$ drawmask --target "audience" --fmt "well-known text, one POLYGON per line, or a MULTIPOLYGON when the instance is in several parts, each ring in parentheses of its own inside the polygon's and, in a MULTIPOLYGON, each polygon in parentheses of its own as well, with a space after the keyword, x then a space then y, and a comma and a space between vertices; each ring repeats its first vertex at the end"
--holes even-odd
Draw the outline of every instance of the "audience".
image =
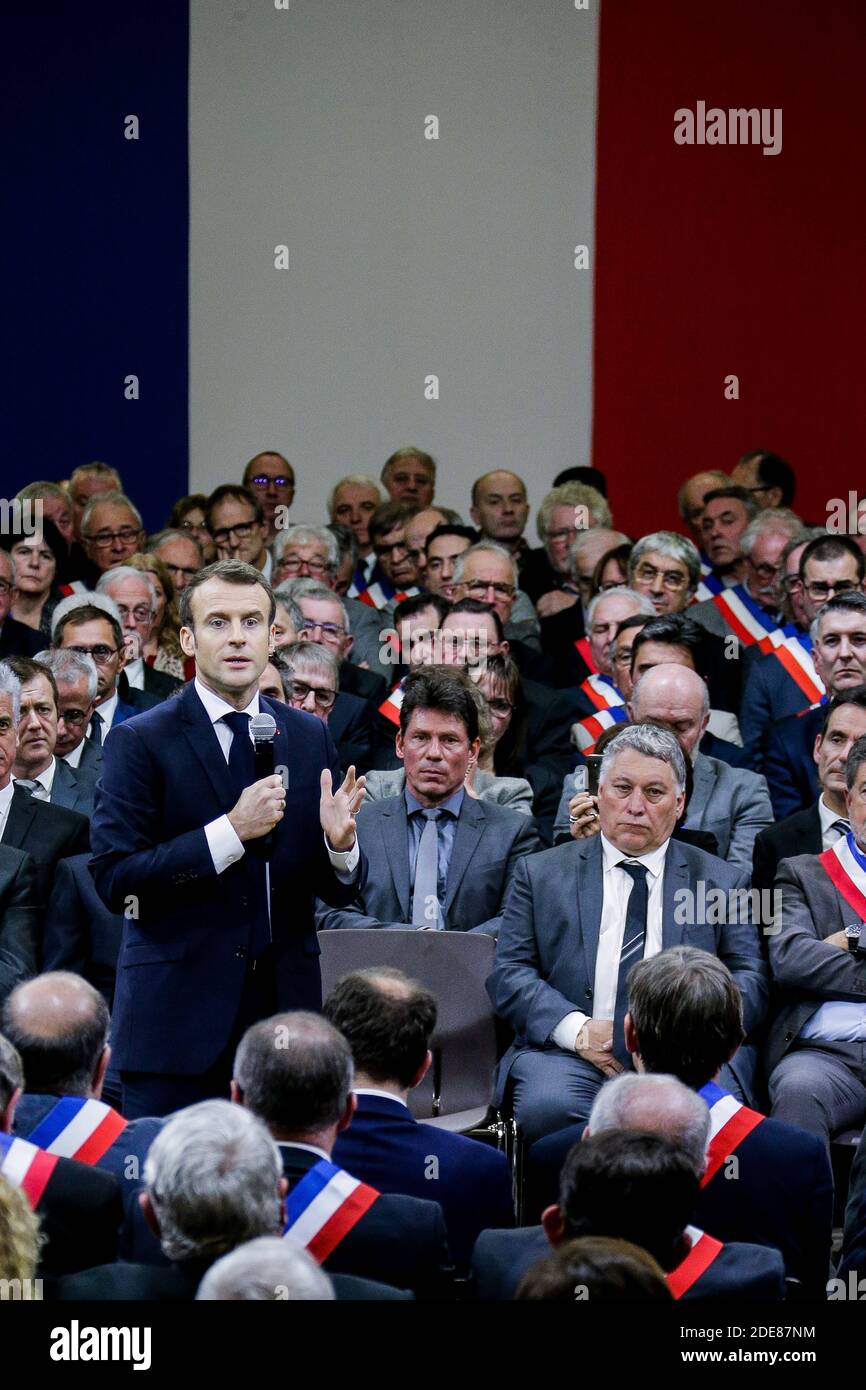
POLYGON ((5 664, 21 681, 17 752, 13 769, 15 783, 31 793, 35 799, 80 812, 89 818, 92 812, 95 787, 98 772, 87 767, 74 769, 55 756, 59 714, 59 693, 52 671, 40 662, 22 657, 12 657, 5 664))
POLYGON ((411 446, 397 451, 386 460, 381 472, 381 482, 392 501, 407 506, 414 512, 429 508, 432 504, 436 479, 436 464, 430 455, 411 446))
POLYGON ((272 543, 280 529, 285 529, 295 493, 295 475, 292 466, 284 456, 274 451, 265 451, 253 457, 245 467, 241 483, 260 503, 267 528, 267 544, 272 543))
POLYGON ((44 638, 39 630, 35 629, 11 616, 11 611, 17 599, 17 590, 15 584, 15 564, 9 551, 0 546, 0 659, 14 655, 33 656, 44 644, 44 638))
POLYGON ((517 556, 528 546, 523 535, 529 514, 525 482, 515 474, 506 470, 494 470, 485 474, 474 482, 472 489, 471 517, 483 540, 493 541, 517 556))
POLYGON ((101 746, 86 736, 92 720, 98 688, 98 670, 92 656, 63 648, 40 651, 36 658, 53 676, 58 694, 58 716, 55 754, 71 768, 92 774, 94 780, 98 777, 102 761, 101 746))
POLYGON ((228 483, 220 486, 211 493, 206 504, 205 521, 215 546, 218 559, 231 559, 244 562, 261 571, 267 581, 271 579, 272 558, 267 546, 268 528, 262 503, 257 495, 242 485, 228 483))
POLYGON ((245 1243, 215 1262, 206 1273, 195 1296, 198 1301, 331 1301, 336 1297, 333 1283, 303 1246, 288 1237, 281 1238, 262 1236, 245 1243))

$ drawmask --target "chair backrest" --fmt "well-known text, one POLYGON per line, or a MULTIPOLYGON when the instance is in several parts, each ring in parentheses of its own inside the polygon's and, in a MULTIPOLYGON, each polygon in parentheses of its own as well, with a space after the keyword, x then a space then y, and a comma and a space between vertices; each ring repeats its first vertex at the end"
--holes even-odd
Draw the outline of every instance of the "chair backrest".
POLYGON ((485 985, 493 965, 496 941, 488 935, 446 931, 351 929, 320 932, 323 998, 341 977, 356 970, 379 965, 394 966, 426 986, 438 1001, 437 1025, 431 1045, 435 1060, 423 1083, 410 1094, 410 1107, 418 1120, 488 1105, 493 1094, 493 1076, 497 1055, 495 1017, 485 985))

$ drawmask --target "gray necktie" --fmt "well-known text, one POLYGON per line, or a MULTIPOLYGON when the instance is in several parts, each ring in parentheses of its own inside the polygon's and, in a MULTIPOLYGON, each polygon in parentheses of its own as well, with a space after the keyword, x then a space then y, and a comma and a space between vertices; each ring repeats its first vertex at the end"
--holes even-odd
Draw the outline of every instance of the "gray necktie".
POLYGON ((442 929, 441 914, 438 897, 438 821, 442 812, 438 809, 425 809, 421 813, 425 821, 416 860, 412 910, 412 923, 415 927, 430 929, 442 929))
POLYGON ((46 802, 50 800, 48 792, 42 783, 35 779, 21 778, 15 778, 15 786, 23 788, 36 799, 46 802))

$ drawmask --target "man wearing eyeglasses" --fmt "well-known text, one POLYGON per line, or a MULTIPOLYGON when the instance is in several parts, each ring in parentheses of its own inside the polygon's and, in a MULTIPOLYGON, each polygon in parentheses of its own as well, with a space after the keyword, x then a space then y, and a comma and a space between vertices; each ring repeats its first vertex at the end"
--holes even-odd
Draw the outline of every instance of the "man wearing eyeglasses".
POLYGON ((267 546, 268 529, 262 503, 249 489, 235 484, 226 484, 215 489, 208 498, 206 509, 206 524, 216 546, 219 560, 234 559, 251 565, 262 572, 264 578, 270 583, 273 562, 267 546))
POLYGON ((58 692, 58 718, 55 754, 74 770, 80 767, 97 779, 102 767, 102 749, 86 736, 94 711, 98 685, 97 669, 92 657, 65 649, 45 649, 37 654, 36 659, 50 671, 54 678, 58 692))
POLYGON ((786 461, 777 455, 761 450, 754 450, 743 455, 733 470, 731 476, 733 483, 744 488, 762 509, 790 508, 794 499, 796 484, 794 471, 786 461))
POLYGON ((176 594, 180 593, 203 566, 204 558, 201 546, 196 536, 187 531, 169 529, 152 536, 147 544, 146 553, 153 554, 164 563, 169 572, 176 594))
POLYGON ((97 691, 94 711, 87 730, 87 736, 98 748, 103 745, 111 729, 160 701, 145 691, 126 688, 122 696, 117 685, 124 665, 124 641, 120 615, 114 600, 107 595, 95 593, 72 594, 56 606, 52 622, 52 647, 66 649, 92 657, 97 669, 97 691))
POLYGON ((166 698, 182 685, 182 681, 168 673, 156 670, 145 661, 142 654, 151 636, 156 612, 156 589, 151 575, 128 566, 119 566, 104 573, 97 586, 96 592, 107 595, 116 603, 122 625, 124 645, 124 667, 118 678, 118 693, 127 702, 136 703, 137 697, 130 698, 130 691, 144 692, 155 701, 166 698))
POLYGON ((85 507, 82 519, 82 539, 88 559, 98 574, 122 564, 132 555, 141 549, 145 539, 141 515, 137 509, 121 492, 109 492, 96 494, 85 507))
POLYGON ((783 630, 785 619, 780 604, 781 555, 791 540, 803 538, 803 522, 794 513, 783 509, 763 511, 744 528, 737 542, 743 577, 735 584, 723 588, 709 599, 693 605, 688 615, 709 631, 724 638, 734 636, 743 649, 756 645, 765 654, 790 634, 783 630))
POLYGON ((406 533, 409 522, 415 514, 414 508, 394 501, 384 504, 375 511, 369 523, 369 535, 377 559, 366 588, 358 596, 361 601, 380 611, 418 591, 418 572, 411 555, 406 533))
POLYGON ((542 655, 539 639, 539 622, 531 601, 518 589, 518 562, 506 545, 490 540, 481 540, 458 557, 454 570, 453 588, 456 600, 468 598, 493 605, 502 622, 509 640, 521 644, 512 654, 523 672, 541 681, 554 681, 552 660, 542 655))
POLYGON ((266 526, 266 542, 269 546, 282 528, 277 523, 287 516, 293 502, 295 493, 295 475, 291 464, 279 452, 265 451, 253 457, 246 466, 242 480, 244 488, 248 489, 260 502, 266 526))
POLYGON ((373 759, 374 733, 372 708, 365 700, 339 689, 340 663, 332 650, 317 640, 301 640, 282 649, 280 672, 287 702, 293 707, 315 715, 326 723, 337 749, 341 767, 355 766, 357 772, 368 772, 373 759))

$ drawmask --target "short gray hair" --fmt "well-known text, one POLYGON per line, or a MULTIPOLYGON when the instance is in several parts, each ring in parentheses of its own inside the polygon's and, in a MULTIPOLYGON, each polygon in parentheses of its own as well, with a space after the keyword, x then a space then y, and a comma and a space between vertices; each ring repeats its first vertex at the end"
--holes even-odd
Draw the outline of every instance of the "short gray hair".
POLYGON ((284 581, 275 592, 279 595, 284 595, 297 605, 301 615, 301 622, 305 621, 300 601, 305 598, 318 601, 335 603, 340 607, 346 632, 350 632, 350 621, 346 606, 340 595, 333 589, 310 577, 301 577, 284 581))
POLYGON ((52 673, 57 684, 62 682, 71 684, 84 677, 87 681, 87 698, 89 703, 95 699, 98 686, 98 672, 92 656, 67 648, 43 649, 33 658, 52 673))
POLYGON ((243 1095, 244 1104, 266 1123, 289 1133, 315 1132, 336 1123, 344 1113, 353 1081, 352 1054, 346 1039, 320 1015, 299 1011, 274 1016, 249 1027, 239 1045, 234 1062, 234 1078, 243 1095))
POLYGON ((489 540, 481 540, 470 547, 456 558, 453 581, 455 584, 462 581, 463 572, 466 562, 471 556, 481 553, 489 553, 506 559, 510 566, 512 571, 514 587, 518 587, 519 581, 519 570, 515 557, 507 548, 495 541, 489 540))
POLYGON ((338 691, 340 662, 333 652, 320 643, 305 641, 297 641, 282 648, 279 654, 290 675, 296 675, 302 678, 305 673, 315 673, 325 676, 331 688, 338 691))
POLYGON ((289 1235, 283 1238, 263 1236, 248 1242, 222 1257, 209 1268, 201 1282, 196 1297, 196 1301, 330 1301, 335 1299, 334 1287, 326 1273, 304 1247, 289 1235))
POLYGON ((84 591, 71 594, 61 600, 53 610, 51 621, 52 642, 56 642, 58 633, 69 616, 78 609, 90 607, 98 608, 122 629, 122 621, 119 609, 114 599, 108 593, 93 591, 84 591))
POLYGON ((157 606, 156 581, 149 571, 139 570, 129 565, 118 565, 104 572, 97 583, 96 592, 100 594, 109 594, 109 588, 117 580, 123 581, 133 579, 140 584, 143 580, 151 592, 152 613, 155 614, 157 606))
POLYGON ((685 758, 679 742, 673 734, 654 725, 635 724, 627 726, 606 744, 602 757, 599 780, 600 784, 605 781, 617 756, 628 749, 641 753, 645 756, 658 759, 670 765, 673 772, 677 793, 683 793, 686 782, 686 771, 685 758))
POLYGON ((628 597, 636 604, 636 613, 652 617, 656 617, 656 608, 649 597, 624 585, 620 585, 606 590, 601 590, 594 595, 588 606, 586 624, 588 631, 591 626, 596 608, 602 600, 612 597, 628 597))
POLYGON ((123 493, 117 490, 109 492, 102 492, 94 494, 89 500, 85 507, 81 521, 81 533, 87 540, 89 527, 94 509, 103 505, 122 505, 128 508, 135 518, 138 530, 144 530, 142 516, 135 504, 123 493))
POLYGON ((9 696, 12 704, 13 721, 17 729, 20 718, 21 688, 22 684, 18 677, 5 661, 0 661, 0 692, 9 696))
POLYGON ((687 568, 689 588, 692 592, 697 589, 701 576, 701 563, 699 550, 690 539, 674 532, 662 530, 640 538, 632 549, 628 562, 629 583, 633 580, 637 565, 649 550, 684 564, 687 568))
POLYGON ((337 491, 343 486, 348 484, 358 486, 364 486, 374 490, 377 495, 377 506, 382 504, 383 499, 379 481, 370 476, 360 473, 355 473, 343 477, 337 481, 328 495, 327 504, 328 515, 334 520, 334 511, 337 491))
POLYGON ((587 1125, 592 1136, 609 1130, 628 1131, 643 1131, 663 1135, 679 1146, 692 1165, 698 1177, 703 1175, 706 1165, 706 1153, 710 1129, 710 1116, 708 1106, 701 1096, 673 1075, 625 1073, 604 1084, 597 1095, 587 1125))
POLYGON ((273 555, 275 564, 279 564, 286 550, 293 544, 307 545, 312 544, 323 545, 326 550, 326 563, 330 573, 334 575, 339 565, 339 547, 336 536, 326 527, 296 524, 284 530, 279 531, 273 544, 273 555))
POLYGON ((276 603, 284 608, 297 635, 304 621, 304 616, 297 603, 288 590, 285 584, 277 587, 274 591, 276 603))
POLYGON ((555 508, 559 506, 584 507, 590 518, 590 528, 597 527, 612 527, 612 516, 608 502, 600 492, 592 486, 575 480, 563 484, 550 490, 543 498, 539 506, 536 517, 536 526, 539 539, 544 543, 547 538, 551 517, 555 508))
POLYGON ((283 1168, 277 1147, 260 1121, 248 1110, 223 1100, 208 1100, 171 1114, 151 1145, 144 1164, 144 1181, 159 1223, 163 1251, 171 1261, 214 1258, 260 1235, 277 1235, 281 1229, 281 1202, 279 1186, 283 1168))
POLYGON ((568 556, 569 571, 574 574, 576 570, 576 564, 582 551, 590 542, 594 542, 598 540, 597 532, 601 530, 610 529, 610 543, 608 549, 615 549, 622 545, 630 545, 630 538, 623 533, 611 528, 597 527, 587 530, 579 531, 569 549, 568 556))
POLYGON ((786 508, 776 508, 760 512, 747 526, 740 539, 740 550, 745 556, 750 556, 755 544, 761 535, 767 532, 773 532, 787 536, 789 543, 798 541, 804 534, 803 520, 791 510, 786 508))
POLYGON ((181 540, 194 544, 202 556, 203 554, 201 545, 197 537, 188 531, 172 528, 166 528, 151 535, 146 543, 145 554, 157 554, 160 548, 164 543, 181 540))

